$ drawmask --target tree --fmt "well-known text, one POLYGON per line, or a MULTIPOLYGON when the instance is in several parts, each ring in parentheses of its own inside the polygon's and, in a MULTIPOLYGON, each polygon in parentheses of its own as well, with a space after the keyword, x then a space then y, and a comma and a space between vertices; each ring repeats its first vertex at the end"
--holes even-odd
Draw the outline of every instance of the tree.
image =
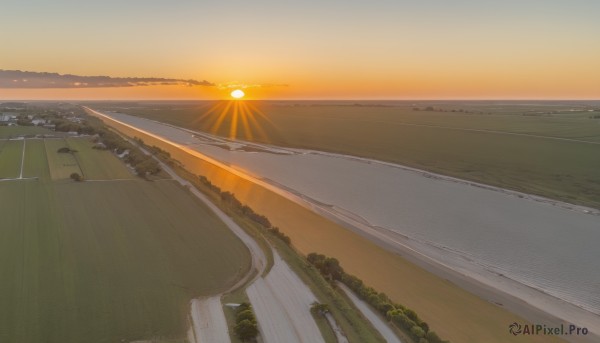
POLYGON ((330 312, 328 304, 323 304, 315 302, 315 303, 312 304, 311 309, 312 311, 317 313, 321 315, 325 315, 325 314, 330 312))
POLYGON ((246 302, 242 302, 237 308, 236 310, 238 313, 246 310, 251 309, 251 307, 250 303, 246 302))
POLYGON ((71 174, 70 177, 72 179, 75 181, 79 181, 78 182, 83 180, 83 179, 81 175, 75 172, 71 174))
POLYGON ((252 311, 249 309, 245 309, 247 310, 239 311, 237 314, 236 318, 237 322, 241 322, 244 320, 254 321, 256 320, 254 315, 252 311))
POLYGON ((256 322, 253 322, 249 320, 243 320, 237 324, 234 328, 235 333, 240 339, 244 340, 248 340, 253 339, 257 336, 258 332, 258 330, 256 322))
POLYGON ((443 342, 437 334, 433 331, 429 331, 426 335, 427 340, 431 343, 441 343, 443 342))
POLYGON ((423 329, 420 327, 416 325, 410 329, 410 331, 414 338, 416 338, 416 339, 425 337, 425 333, 423 329))

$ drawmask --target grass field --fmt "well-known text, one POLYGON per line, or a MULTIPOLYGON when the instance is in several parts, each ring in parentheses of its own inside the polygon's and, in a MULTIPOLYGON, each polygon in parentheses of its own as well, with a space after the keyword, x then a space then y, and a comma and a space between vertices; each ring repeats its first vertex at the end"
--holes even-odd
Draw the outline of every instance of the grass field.
MULTIPOLYGON (((227 288, 249 269, 249 255, 243 243, 199 201, 172 180, 150 182, 139 179, 99 182, 52 181, 46 158, 47 145, 41 140, 28 140, 24 168, 26 176, 39 176, 39 179, 0 182, 0 278, 0 342, 38 343, 123 342, 152 339, 168 342, 183 341, 188 327, 189 300, 194 297, 214 294, 227 288)), ((80 153, 89 154, 101 152, 81 149, 80 153)))
MULTIPOLYGON (((384 250, 368 240, 290 201, 248 181, 242 179, 149 136, 137 133, 130 129, 117 124, 111 124, 124 133, 142 138, 148 145, 155 145, 171 153, 173 158, 183 163, 186 168, 197 174, 206 176, 224 191, 233 192, 239 200, 251 207, 257 212, 265 215, 287 235, 291 237, 293 245, 303 254, 315 252, 338 258, 341 264, 348 273, 355 275, 379 291, 385 292, 395 301, 414 309, 440 336, 453 342, 522 342, 524 338, 507 335, 507 323, 527 321, 500 307, 483 300, 407 261, 400 256, 384 250)), ((561 341, 547 336, 529 336, 526 342, 548 342, 561 341)))
POLYGON ((461 108, 472 111, 485 111, 485 114, 446 112, 413 111, 411 103, 392 107, 378 106, 333 106, 322 103, 252 103, 262 114, 248 115, 248 125, 243 126, 244 121, 229 114, 219 119, 219 111, 205 115, 214 103, 142 104, 118 110, 122 112, 229 137, 234 122, 238 123, 237 138, 283 146, 313 149, 347 154, 393 162, 465 179, 593 207, 600 209, 600 145, 590 143, 600 143, 600 119, 589 118, 590 114, 599 112, 571 111, 573 107, 586 107, 580 104, 526 103, 464 102, 432 102, 432 106, 440 106, 448 110, 461 108), (575 141, 558 140, 554 138, 570 139, 575 141), (553 114, 538 114, 545 111, 553 114))
POLYGON ((34 126, 0 126, 0 139, 22 136, 34 136, 40 134, 55 134, 55 132, 42 127, 34 126))
POLYGON ((0 179, 11 178, 18 178, 20 175, 21 163, 23 148, 23 140, 0 140, 0 179))
POLYGON ((67 143, 70 148, 77 151, 74 155, 82 171, 83 175, 86 180, 126 179, 132 179, 136 177, 111 151, 92 149, 93 145, 89 138, 68 138, 67 143))
POLYGON ((59 153, 58 150, 62 148, 67 148, 69 147, 65 139, 44 139, 44 141, 50 173, 53 180, 69 179, 72 173, 76 173, 83 176, 83 173, 75 156, 71 153, 59 153))
POLYGON ((24 165, 23 166, 23 177, 27 178, 34 177, 38 177, 46 181, 50 180, 50 176, 46 154, 44 140, 40 139, 28 139, 26 145, 24 165))

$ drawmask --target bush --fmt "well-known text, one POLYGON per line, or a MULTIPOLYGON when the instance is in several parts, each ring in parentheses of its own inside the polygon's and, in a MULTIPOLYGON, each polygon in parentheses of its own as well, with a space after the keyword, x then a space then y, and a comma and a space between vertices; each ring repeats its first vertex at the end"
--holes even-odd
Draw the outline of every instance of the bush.
POLYGON ((237 322, 242 322, 240 321, 247 320, 254 321, 256 320, 253 313, 251 309, 245 309, 247 310, 239 311, 237 312, 236 319, 237 322))
POLYGON ((258 329, 256 319, 250 304, 246 302, 237 307, 236 312, 236 324, 234 328, 234 332, 240 339, 245 340, 254 339, 258 333, 258 329))
POLYGON ((72 178, 73 180, 78 182, 83 180, 83 178, 80 174, 76 173, 72 173, 70 176, 71 180, 72 178))
POLYGON ((321 315, 324 315, 330 312, 329 306, 327 304, 323 304, 315 302, 316 303, 313 303, 311 307, 311 311, 314 313, 317 313, 321 315))
POLYGON ((429 331, 426 335, 427 340, 431 343, 441 343, 443 342, 437 334, 433 331, 429 331))
POLYGON ((243 340, 253 339, 257 336, 258 332, 258 328, 256 322, 252 322, 249 320, 242 320, 242 321, 236 324, 234 328, 234 333, 235 331, 236 336, 243 340))
POLYGON ((425 333, 423 329, 420 327, 416 325, 410 329, 411 334, 413 337, 413 338, 417 339, 425 337, 425 333))
POLYGON ((275 236, 281 240, 287 245, 291 245, 291 238, 280 231, 278 227, 273 227, 268 231, 271 233, 275 236))

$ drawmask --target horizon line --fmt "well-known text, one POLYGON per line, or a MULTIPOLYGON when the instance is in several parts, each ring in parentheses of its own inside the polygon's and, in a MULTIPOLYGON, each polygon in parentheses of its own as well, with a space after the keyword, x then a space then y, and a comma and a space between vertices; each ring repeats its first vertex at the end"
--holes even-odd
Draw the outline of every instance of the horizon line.
POLYGON ((355 98, 357 99, 345 99, 333 98, 329 99, 317 98, 295 99, 228 99, 224 98, 206 99, 170 99, 166 98, 154 99, 149 99, 144 99, 0 99, 1 102, 40 102, 44 101, 49 102, 73 102, 96 101, 117 101, 121 102, 136 101, 225 101, 229 100, 234 101, 600 101, 600 98, 588 98, 584 99, 576 98, 562 98, 558 99, 536 98, 434 98, 412 99, 393 99, 389 98, 373 99, 355 98))

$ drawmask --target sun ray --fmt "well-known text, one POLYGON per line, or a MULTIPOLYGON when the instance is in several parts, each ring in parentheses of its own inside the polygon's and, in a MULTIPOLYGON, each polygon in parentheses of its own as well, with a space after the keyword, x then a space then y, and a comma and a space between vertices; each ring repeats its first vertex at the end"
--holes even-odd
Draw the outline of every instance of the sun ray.
POLYGON ((218 134, 218 131, 222 123, 225 119, 233 103, 234 102, 228 102, 224 109, 221 112, 215 123, 214 123, 209 131, 209 132, 214 134, 218 134))
POLYGON ((250 128, 252 132, 253 127, 256 132, 257 130, 258 137, 260 137, 264 139, 268 144, 269 141, 268 136, 256 118, 255 114, 256 113, 251 111, 249 107, 246 108, 249 114, 248 118, 250 123, 250 128))
POLYGON ((252 115, 250 111, 249 111, 246 103, 242 102, 240 105, 241 112, 242 126, 244 130, 244 139, 248 140, 252 140, 253 136, 251 128, 248 120, 252 115))
POLYGON ((234 139, 236 139, 237 131, 238 114, 239 106, 239 102, 235 102, 233 109, 233 113, 230 128, 229 138, 234 139))
POLYGON ((193 120, 192 124, 195 125, 218 110, 226 105, 226 102, 222 101, 219 101, 213 105, 205 112, 200 115, 200 116, 193 120))

